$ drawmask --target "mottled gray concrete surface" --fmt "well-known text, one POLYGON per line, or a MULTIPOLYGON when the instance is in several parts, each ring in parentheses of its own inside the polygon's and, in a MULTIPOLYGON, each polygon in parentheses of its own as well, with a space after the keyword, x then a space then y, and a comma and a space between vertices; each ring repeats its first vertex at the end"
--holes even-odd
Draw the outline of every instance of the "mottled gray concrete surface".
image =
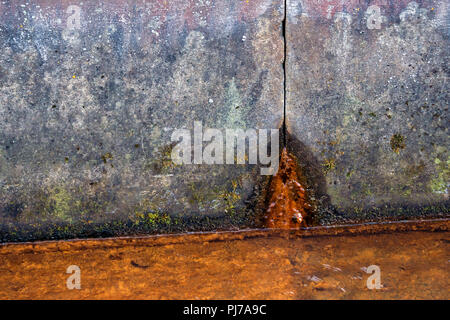
POLYGON ((449 157, 448 152, 448 110, 449 4, 446 0, 400 1, 376 0, 287 0, 287 22, 283 23, 285 9, 283 0, 205 0, 81 1, 0 1, 0 242, 26 240, 236 228, 254 225, 268 179, 253 165, 173 165, 171 134, 177 128, 192 129, 195 120, 210 128, 278 128, 285 118, 288 131, 287 147, 297 155, 317 209, 316 222, 323 224, 388 219, 448 216, 449 157))
POLYGON ((286 119, 293 143, 310 181, 310 188, 315 189, 320 209, 319 219, 324 223, 333 223, 345 220, 375 220, 383 218, 424 217, 448 215, 449 154, 448 119, 449 86, 448 81, 450 8, 448 1, 356 1, 288 0, 287 29, 287 78, 286 119))
POLYGON ((122 1, 34 1, 1 1, 0 9, 0 241, 172 231, 249 225, 253 221, 251 205, 258 196, 257 180, 262 178, 255 166, 233 165, 192 165, 174 166, 171 160, 171 134, 175 128, 193 128, 194 121, 202 121, 204 127, 223 128, 278 128, 283 118, 283 44, 281 24, 284 12, 283 2, 279 0, 237 1, 232 0, 122 1))

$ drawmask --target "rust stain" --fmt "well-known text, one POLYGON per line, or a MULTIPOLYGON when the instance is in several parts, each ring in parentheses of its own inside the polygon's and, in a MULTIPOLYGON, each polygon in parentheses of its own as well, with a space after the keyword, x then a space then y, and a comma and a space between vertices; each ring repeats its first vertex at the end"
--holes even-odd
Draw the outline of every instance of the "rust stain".
MULTIPOLYGON (((416 220, 388 221, 374 224, 370 223, 327 226, 317 226, 291 230, 271 229, 248 229, 229 231, 195 232, 187 234, 176 234, 133 236, 108 238, 93 238, 68 240, 24 242, 20 243, 0 243, 0 260, 2 255, 36 253, 80 251, 95 249, 107 249, 137 247, 152 247, 199 243, 203 244, 207 243, 227 241, 246 240, 261 238, 277 238, 290 239, 315 237, 314 238, 337 236, 351 236, 364 235, 391 234, 418 231, 423 232, 448 232, 450 228, 450 219, 436 219, 432 220, 416 220)), ((110 260, 120 260, 119 256, 111 255, 110 260)))
MULTIPOLYGON (((235 240, 190 242, 191 235, 182 235, 179 243, 152 246, 152 240, 147 239, 140 243, 129 243, 129 239, 88 241, 84 240, 55 242, 62 250, 46 250, 50 243, 35 244, 31 247, 21 244, 0 249, 0 299, 219 299, 223 300, 240 299, 450 299, 449 289, 448 247, 450 232, 421 232, 382 234, 368 237, 364 235, 338 237, 288 238, 272 237, 235 240), (370 290, 365 286, 369 275, 363 268, 376 263, 382 269, 380 290, 370 290), (72 264, 81 268, 81 290, 68 290, 66 270, 72 264), (106 241, 109 245, 101 244, 106 241)), ((166 242, 172 238, 165 236, 166 242)))
POLYGON ((269 205, 265 215, 266 225, 268 228, 291 229, 297 229, 306 225, 305 219, 312 206, 308 202, 305 187, 300 183, 296 159, 284 148, 282 151, 278 173, 272 179, 270 186, 270 190, 269 205))

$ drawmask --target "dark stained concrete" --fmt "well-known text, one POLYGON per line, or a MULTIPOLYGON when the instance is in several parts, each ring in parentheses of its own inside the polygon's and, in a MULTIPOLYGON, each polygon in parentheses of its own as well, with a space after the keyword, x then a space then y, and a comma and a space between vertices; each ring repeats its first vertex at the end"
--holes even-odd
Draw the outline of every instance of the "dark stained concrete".
POLYGON ((315 223, 324 225, 365 221, 449 217, 448 101, 449 5, 445 0, 400 1, 374 0, 287 0, 286 9, 282 0, 203 0, 87 1, 56 1, 34 0, 26 3, 0 0, 0 242, 226 229, 257 227, 268 182, 255 165, 174 165, 171 160, 171 133, 178 128, 192 129, 194 121, 202 121, 204 127, 272 129, 287 123, 287 146, 298 158, 315 211, 315 223))
POLYGON ((350 1, 288 0, 287 10, 286 121, 296 152, 304 166, 303 172, 309 174, 310 186, 315 192, 320 210, 319 218, 322 223, 331 224, 343 221, 368 220, 376 221, 385 218, 420 216, 424 217, 449 215, 448 191, 450 159, 449 155, 448 116, 449 88, 448 77, 450 15, 448 1, 350 1))

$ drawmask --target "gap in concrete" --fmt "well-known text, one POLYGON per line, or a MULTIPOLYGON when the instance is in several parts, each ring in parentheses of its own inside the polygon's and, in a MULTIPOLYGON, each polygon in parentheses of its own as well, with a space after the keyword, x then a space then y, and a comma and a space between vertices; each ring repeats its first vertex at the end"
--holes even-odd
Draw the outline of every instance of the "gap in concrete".
POLYGON ((284 16, 282 22, 282 29, 283 43, 284 47, 283 48, 284 52, 283 57, 283 108, 283 122, 282 127, 283 143, 283 147, 286 147, 286 141, 287 143, 286 136, 286 102, 287 94, 286 96, 287 84, 286 86, 287 76, 286 66, 287 56, 287 39, 286 35, 287 35, 286 31, 287 25, 286 21, 287 19, 287 0, 285 0, 284 3, 284 16))

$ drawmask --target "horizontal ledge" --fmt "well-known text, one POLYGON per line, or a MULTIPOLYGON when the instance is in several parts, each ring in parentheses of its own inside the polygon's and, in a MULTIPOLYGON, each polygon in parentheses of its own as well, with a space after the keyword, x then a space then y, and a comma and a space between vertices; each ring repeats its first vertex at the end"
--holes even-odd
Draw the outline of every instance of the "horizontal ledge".
POLYGON ((169 234, 104 238, 93 238, 15 243, 6 243, 0 244, 0 255, 15 253, 40 253, 56 251, 69 251, 84 250, 89 248, 96 249, 130 246, 160 246, 167 245, 204 242, 225 241, 241 240, 255 238, 283 237, 283 238, 329 236, 340 236, 374 234, 416 231, 423 231, 432 232, 449 230, 450 223, 450 219, 445 218, 443 219, 421 220, 410 220, 379 222, 370 222, 358 224, 307 227, 296 230, 266 229, 250 229, 204 232, 191 232, 179 234, 169 234))

